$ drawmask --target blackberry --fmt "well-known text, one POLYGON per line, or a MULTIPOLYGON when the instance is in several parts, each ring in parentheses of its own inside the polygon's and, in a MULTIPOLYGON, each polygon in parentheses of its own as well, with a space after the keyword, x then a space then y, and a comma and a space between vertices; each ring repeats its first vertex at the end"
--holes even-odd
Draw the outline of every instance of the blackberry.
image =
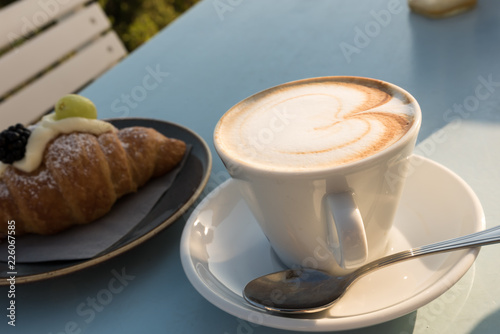
POLYGON ((23 126, 22 124, 16 124, 15 126, 11 126, 7 129, 0 133, 0 161, 7 164, 11 164, 16 161, 21 160, 24 156, 26 151, 26 147, 31 131, 23 126))

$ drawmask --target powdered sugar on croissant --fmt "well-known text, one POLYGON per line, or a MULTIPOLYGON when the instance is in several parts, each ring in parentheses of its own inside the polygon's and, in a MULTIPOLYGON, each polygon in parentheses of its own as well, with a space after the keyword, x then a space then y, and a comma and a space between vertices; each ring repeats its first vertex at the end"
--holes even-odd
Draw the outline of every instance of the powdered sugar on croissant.
POLYGON ((153 129, 141 127, 132 127, 116 131, 111 131, 96 135, 88 133, 75 132, 61 135, 48 144, 44 152, 42 163, 35 171, 28 173, 10 166, 5 170, 0 180, 0 233, 6 233, 8 220, 16 220, 16 236, 25 233, 50 234, 56 233, 76 224, 83 224, 91 222, 107 213, 119 197, 136 190, 150 179, 167 173, 181 161, 186 149, 185 143, 179 140, 167 138, 153 129))

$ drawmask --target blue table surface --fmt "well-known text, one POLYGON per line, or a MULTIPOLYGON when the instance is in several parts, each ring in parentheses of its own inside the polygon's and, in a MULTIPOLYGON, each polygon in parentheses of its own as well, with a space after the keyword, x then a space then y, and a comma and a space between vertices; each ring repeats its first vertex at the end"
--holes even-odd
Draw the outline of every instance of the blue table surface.
MULTIPOLYGON (((210 146, 214 157, 212 175, 202 197, 228 177, 213 149, 212 132, 220 116, 235 103, 258 91, 284 82, 310 77, 336 75, 349 75, 373 77, 394 83, 413 93, 423 109, 423 122, 416 151, 446 166, 462 177, 477 194, 484 208, 488 228, 500 222, 500 150, 496 147, 500 141, 500 1, 481 0, 473 11, 442 20, 433 20, 411 13, 403 0, 358 1, 242 0, 203 0, 81 92, 96 103, 101 118, 138 117, 161 119, 184 125, 201 135, 210 146)), ((189 283, 183 271, 179 255, 180 237, 188 215, 184 216, 156 237, 126 253, 89 269, 54 279, 16 286, 16 327, 9 326, 5 314, 0 322, 0 333, 288 333, 287 331, 251 325, 220 310, 204 299, 189 283), (122 277, 123 289, 117 289, 105 306, 95 302, 96 297, 117 274, 122 277)), ((497 333, 500 326, 500 286, 496 283, 498 275, 498 247, 484 247, 474 265, 458 284, 467 285, 466 301, 458 307, 445 295, 403 317, 371 327, 350 331, 348 333, 497 333)), ((1 286, 0 293, 7 300, 7 288, 1 286)))

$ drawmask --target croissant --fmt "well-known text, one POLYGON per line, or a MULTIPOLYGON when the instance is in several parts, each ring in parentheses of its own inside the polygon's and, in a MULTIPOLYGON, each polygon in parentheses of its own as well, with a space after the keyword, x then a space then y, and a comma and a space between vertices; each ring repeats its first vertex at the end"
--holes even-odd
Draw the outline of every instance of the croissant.
POLYGON ((44 234, 54 234, 77 224, 87 224, 108 213, 118 198, 128 193, 134 192, 151 178, 163 175, 172 169, 182 160, 186 147, 185 143, 179 140, 167 138, 153 129, 141 127, 131 127, 116 131, 107 132, 98 136, 76 132, 59 136, 50 143, 45 150, 42 163, 34 172, 26 173, 10 166, 4 172, 0 179, 0 234, 7 234, 8 221, 16 220, 16 236, 27 233, 44 234))

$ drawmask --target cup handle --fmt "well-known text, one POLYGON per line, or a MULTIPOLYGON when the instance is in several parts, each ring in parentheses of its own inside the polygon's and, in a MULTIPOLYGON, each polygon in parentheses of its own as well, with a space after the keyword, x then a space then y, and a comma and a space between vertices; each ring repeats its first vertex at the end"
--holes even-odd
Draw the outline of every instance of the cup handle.
POLYGON ((344 269, 353 269, 359 266, 365 262, 368 256, 368 248, 365 230, 362 218, 358 208, 354 200, 354 193, 350 191, 328 194, 327 193, 326 198, 327 216, 329 213, 328 233, 330 240, 328 240, 337 263, 344 269))

